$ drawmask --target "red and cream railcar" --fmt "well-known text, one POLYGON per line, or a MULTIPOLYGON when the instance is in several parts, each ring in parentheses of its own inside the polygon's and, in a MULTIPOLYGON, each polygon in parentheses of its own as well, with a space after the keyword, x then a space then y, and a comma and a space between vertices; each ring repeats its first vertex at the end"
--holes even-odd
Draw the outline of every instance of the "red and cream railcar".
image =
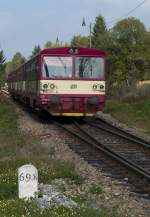
POLYGON ((26 103, 35 108, 47 110, 50 113, 55 116, 92 116, 98 111, 103 110, 105 103, 105 77, 106 55, 104 51, 95 49, 85 48, 71 48, 65 47, 63 48, 58 48, 46 49, 42 51, 36 56, 24 64, 15 71, 8 75, 8 87, 10 94, 14 97, 24 101, 26 103))

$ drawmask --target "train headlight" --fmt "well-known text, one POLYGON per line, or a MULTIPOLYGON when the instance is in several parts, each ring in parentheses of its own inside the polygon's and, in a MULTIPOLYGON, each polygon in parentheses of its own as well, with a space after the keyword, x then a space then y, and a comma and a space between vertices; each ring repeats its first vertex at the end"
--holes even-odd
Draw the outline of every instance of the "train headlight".
POLYGON ((44 84, 43 87, 45 89, 47 89, 48 88, 48 84, 44 84))
POLYGON ((95 83, 93 86, 94 91, 95 90, 97 89, 97 85, 95 83))
POLYGON ((71 47, 71 49, 69 49, 69 53, 72 54, 74 53, 74 51, 71 47))
POLYGON ((105 86, 103 85, 98 86, 100 87, 100 90, 104 90, 105 86))
POLYGON ((74 48, 70 48, 69 51, 70 54, 78 54, 79 52, 79 48, 78 48, 72 47, 74 48))
POLYGON ((105 91, 105 86, 102 84, 93 84, 93 90, 98 91, 105 91))
POLYGON ((50 84, 50 89, 54 89, 55 88, 55 84, 50 84))

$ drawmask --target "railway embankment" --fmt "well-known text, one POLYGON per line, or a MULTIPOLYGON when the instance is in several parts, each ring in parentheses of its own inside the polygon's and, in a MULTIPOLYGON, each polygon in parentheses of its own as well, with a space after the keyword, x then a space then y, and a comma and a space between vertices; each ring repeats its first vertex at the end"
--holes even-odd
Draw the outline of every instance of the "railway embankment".
POLYGON ((73 138, 72 138, 50 121, 48 122, 42 121, 33 113, 24 107, 13 102, 1 95, 0 96, 0 216, 14 216, 18 217, 22 216, 43 217, 53 216, 54 217, 65 216, 70 217, 72 216, 101 217, 105 216, 110 217, 136 216, 143 217, 147 217, 147 213, 145 212, 145 208, 148 201, 134 193, 129 191, 128 186, 125 180, 117 180, 109 177, 101 171, 93 167, 70 149, 68 143, 76 143, 77 141, 73 138), (17 190, 17 170, 21 165, 31 163, 36 166, 39 172, 39 180, 40 186, 44 191, 48 191, 48 186, 52 185, 56 187, 58 191, 68 198, 74 200, 79 206, 72 208, 68 208, 60 206, 54 206, 48 209, 40 210, 39 209, 34 202, 32 203, 22 201, 18 199, 17 190))
POLYGON ((117 123, 116 119, 117 120, 118 120, 118 124, 122 125, 122 126, 124 125, 119 123, 120 122, 125 124, 124 127, 126 128, 127 126, 133 129, 133 131, 138 131, 139 134, 145 133, 148 137, 150 134, 150 99, 147 97, 142 97, 137 99, 131 98, 123 100, 108 100, 106 103, 106 107, 104 113, 107 114, 111 114, 112 117, 107 117, 107 115, 104 117, 108 120, 115 123, 116 122, 117 123))

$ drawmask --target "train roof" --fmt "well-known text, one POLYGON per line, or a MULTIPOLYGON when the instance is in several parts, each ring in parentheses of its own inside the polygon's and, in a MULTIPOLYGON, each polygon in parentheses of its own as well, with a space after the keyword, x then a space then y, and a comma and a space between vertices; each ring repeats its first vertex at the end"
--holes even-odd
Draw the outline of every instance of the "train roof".
POLYGON ((106 56, 106 55, 105 51, 99 49, 91 48, 74 47, 73 47, 61 47, 57 48, 50 48, 42 50, 39 54, 44 55, 57 55, 66 54, 71 55, 69 54, 76 55, 92 55, 97 56, 95 55, 100 56, 106 56))

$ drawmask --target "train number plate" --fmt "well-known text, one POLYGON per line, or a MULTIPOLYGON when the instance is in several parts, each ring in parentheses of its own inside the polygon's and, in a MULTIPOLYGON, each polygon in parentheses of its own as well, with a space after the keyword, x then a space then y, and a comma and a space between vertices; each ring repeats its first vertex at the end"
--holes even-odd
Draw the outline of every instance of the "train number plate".
POLYGON ((69 87, 72 89, 76 89, 77 88, 77 84, 73 84, 69 87))

